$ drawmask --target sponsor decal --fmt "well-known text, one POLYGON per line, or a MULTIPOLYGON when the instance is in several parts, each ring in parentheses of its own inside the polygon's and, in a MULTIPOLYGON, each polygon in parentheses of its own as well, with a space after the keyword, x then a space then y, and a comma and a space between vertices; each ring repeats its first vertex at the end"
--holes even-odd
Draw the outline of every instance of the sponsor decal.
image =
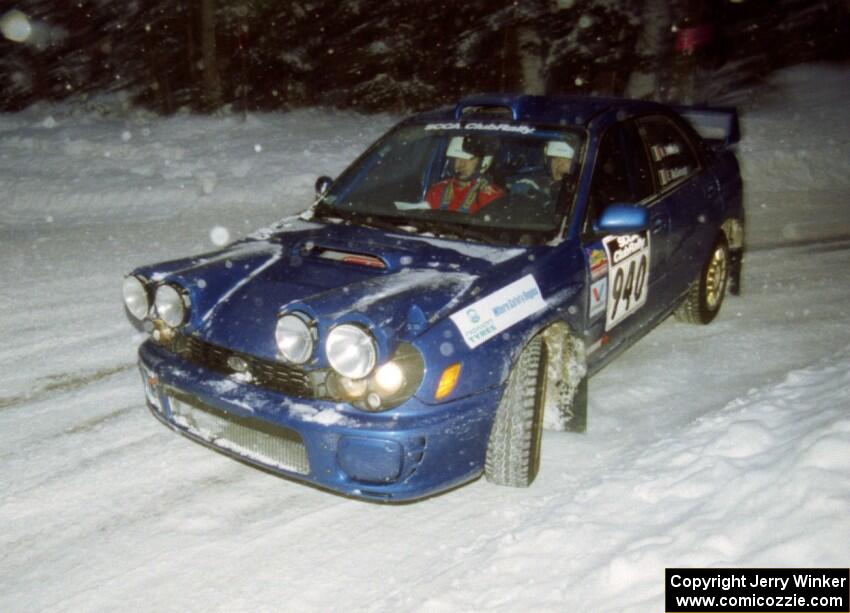
POLYGON ((526 125, 520 125, 489 123, 472 122, 468 123, 454 122, 438 123, 427 124, 424 129, 427 130, 457 130, 461 129, 468 130, 478 130, 517 133, 525 135, 536 132, 536 128, 526 125))
POLYGON ((608 289, 605 330, 608 331, 644 305, 647 297, 649 284, 650 236, 648 231, 636 234, 606 237, 603 241, 604 246, 611 264, 607 275, 608 289))
POLYGON ((675 155, 681 152, 678 144, 673 143, 662 145, 655 145, 650 148, 652 156, 654 161, 660 161, 665 157, 675 155))
POLYGON ((590 301, 589 314, 591 318, 605 311, 606 307, 607 293, 607 286, 608 282, 607 278, 603 278, 591 284, 590 293, 590 301))
POLYGON ((482 298, 463 310, 453 314, 450 317, 470 348, 474 348, 547 306, 533 275, 530 274, 482 298))
POLYGON ((664 185, 682 177, 687 176, 690 172, 690 167, 678 167, 680 168, 662 169, 658 171, 661 184, 664 185))
POLYGON ((608 259, 604 249, 586 248, 586 253, 592 279, 597 279, 605 275, 608 270, 608 259))

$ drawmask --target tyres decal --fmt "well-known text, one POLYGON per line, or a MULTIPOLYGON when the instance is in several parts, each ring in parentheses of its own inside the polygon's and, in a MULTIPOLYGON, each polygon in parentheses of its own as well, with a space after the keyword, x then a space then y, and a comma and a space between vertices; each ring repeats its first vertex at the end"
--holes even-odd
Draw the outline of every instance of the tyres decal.
POLYGON ((530 274, 482 298, 474 303, 450 316, 455 325, 461 333, 466 343, 470 348, 474 348, 513 325, 547 306, 533 275, 530 274))
POLYGON ((604 238, 603 243, 609 260, 607 301, 605 331, 609 330, 631 315, 645 304, 648 292, 649 282, 650 246, 650 236, 648 230, 640 233, 621 236, 611 236, 604 238))

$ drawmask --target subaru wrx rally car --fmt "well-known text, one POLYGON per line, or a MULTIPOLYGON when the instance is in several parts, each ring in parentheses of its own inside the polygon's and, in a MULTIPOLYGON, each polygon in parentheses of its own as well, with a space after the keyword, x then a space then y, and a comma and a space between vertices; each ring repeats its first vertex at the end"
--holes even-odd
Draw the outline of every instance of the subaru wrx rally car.
POLYGON ((183 435, 243 461, 344 494, 373 500, 396 501, 425 497, 484 475, 495 484, 524 487, 532 483, 540 465, 541 428, 582 431, 587 427, 587 378, 670 314, 684 321, 707 324, 716 316, 727 291, 737 292, 744 242, 742 184, 732 146, 740 138, 734 109, 671 108, 650 102, 592 98, 479 96, 402 121, 335 179, 319 177, 316 202, 306 212, 213 253, 138 268, 123 280, 125 309, 152 333, 138 351, 147 404, 157 418, 183 435))

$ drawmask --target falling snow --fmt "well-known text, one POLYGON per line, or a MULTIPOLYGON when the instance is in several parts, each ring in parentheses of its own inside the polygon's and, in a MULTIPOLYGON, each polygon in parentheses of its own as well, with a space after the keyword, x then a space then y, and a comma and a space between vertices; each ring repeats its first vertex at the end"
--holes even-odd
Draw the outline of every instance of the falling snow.
MULTIPOLYGON (((146 610, 169 611, 343 610, 662 611, 665 566, 754 567, 847 566, 850 494, 850 269, 848 265, 850 124, 845 107, 850 71, 808 66, 779 74, 741 115, 745 136, 740 148, 748 211, 748 249, 741 297, 728 297, 716 322, 703 328, 666 321, 591 380, 588 433, 544 432, 541 473, 530 489, 499 488, 482 481, 416 504, 390 507, 349 500, 248 468, 174 435, 147 412, 134 352, 141 333, 130 326, 119 303, 122 274, 138 265, 208 251, 219 227, 232 240, 310 206, 316 175, 335 175, 396 119, 319 111, 248 117, 246 122, 186 116, 158 120, 143 114, 81 112, 65 105, 0 116, 0 283, 13 290, 0 293, 0 552, 0 610, 146 610), (245 155, 259 142, 264 142, 263 156, 245 155), (213 176, 215 185, 206 192, 200 178, 213 176)), ((339 412, 302 412, 314 427, 338 421, 339 412)), ((470 257, 488 258, 491 252, 470 248, 470 257)), ((448 330, 443 346, 457 342, 448 330)))

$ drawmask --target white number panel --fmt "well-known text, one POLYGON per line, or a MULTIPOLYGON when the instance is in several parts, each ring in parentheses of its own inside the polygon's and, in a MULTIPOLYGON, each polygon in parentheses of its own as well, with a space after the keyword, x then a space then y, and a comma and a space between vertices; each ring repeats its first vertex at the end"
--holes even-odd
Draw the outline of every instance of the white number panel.
POLYGON ((650 236, 648 231, 630 235, 606 237, 603 242, 609 263, 605 331, 610 330, 644 305, 648 294, 650 254, 650 236))

